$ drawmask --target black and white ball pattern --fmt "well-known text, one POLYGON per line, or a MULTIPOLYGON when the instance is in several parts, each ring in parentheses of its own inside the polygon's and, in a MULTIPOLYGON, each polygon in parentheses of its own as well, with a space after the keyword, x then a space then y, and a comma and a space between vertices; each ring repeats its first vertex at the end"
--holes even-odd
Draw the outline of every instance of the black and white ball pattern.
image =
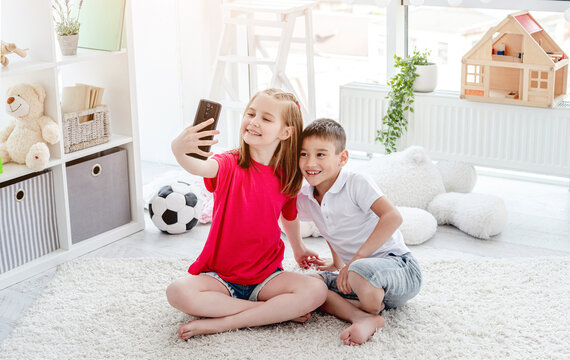
POLYGON ((164 232, 171 234, 179 234, 187 231, 193 228, 197 223, 202 211, 202 202, 189 184, 181 181, 177 181, 171 184, 161 187, 149 202, 149 211, 151 219, 156 226, 164 232))

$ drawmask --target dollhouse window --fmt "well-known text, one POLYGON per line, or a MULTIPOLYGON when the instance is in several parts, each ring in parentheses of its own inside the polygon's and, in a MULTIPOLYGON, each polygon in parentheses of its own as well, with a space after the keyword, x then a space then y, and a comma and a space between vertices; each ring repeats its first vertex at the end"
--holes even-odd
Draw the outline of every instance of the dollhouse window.
POLYGON ((466 82, 469 84, 474 84, 479 85, 483 83, 482 67, 479 65, 467 65, 467 71, 466 82))
POLYGON ((533 90, 544 90, 548 89, 548 72, 532 71, 530 73, 530 89, 533 90))

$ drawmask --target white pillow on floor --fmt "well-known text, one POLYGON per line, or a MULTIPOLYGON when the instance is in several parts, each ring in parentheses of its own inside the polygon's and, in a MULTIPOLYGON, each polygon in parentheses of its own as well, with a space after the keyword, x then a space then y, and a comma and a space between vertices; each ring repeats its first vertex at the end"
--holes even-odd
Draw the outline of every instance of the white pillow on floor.
POLYGON ((433 215, 423 209, 406 207, 397 207, 403 219, 403 222, 400 228, 406 245, 418 245, 433 237, 437 229, 437 222, 433 215))
POLYGON ((492 195, 472 193, 465 194, 461 193, 444 193, 435 197, 433 201, 429 204, 428 210, 437 220, 438 224, 451 224, 470 235, 482 239, 488 239, 492 236, 499 234, 505 226, 507 219, 507 211, 504 202, 501 198, 492 195))

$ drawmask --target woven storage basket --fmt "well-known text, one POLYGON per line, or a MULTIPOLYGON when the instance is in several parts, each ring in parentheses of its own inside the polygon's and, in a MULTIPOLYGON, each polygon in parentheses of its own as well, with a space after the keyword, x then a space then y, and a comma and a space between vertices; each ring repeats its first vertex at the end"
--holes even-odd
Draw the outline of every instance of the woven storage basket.
POLYGON ((78 151, 89 147, 108 142, 111 134, 110 124, 111 118, 110 112, 108 106, 104 105, 98 107, 71 113, 67 113, 63 115, 64 152, 67 153, 78 151), (93 119, 80 123, 80 119, 86 116, 93 119))

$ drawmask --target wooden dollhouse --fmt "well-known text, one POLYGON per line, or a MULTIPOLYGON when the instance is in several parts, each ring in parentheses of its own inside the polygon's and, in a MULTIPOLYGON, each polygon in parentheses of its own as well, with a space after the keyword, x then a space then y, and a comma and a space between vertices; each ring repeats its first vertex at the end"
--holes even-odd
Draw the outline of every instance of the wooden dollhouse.
POLYGON ((567 88, 568 66, 569 62, 568 57, 531 15, 527 10, 508 15, 499 25, 488 30, 482 38, 462 59, 462 75, 461 98, 473 100, 500 103, 541 107, 554 107, 565 98, 567 88))

